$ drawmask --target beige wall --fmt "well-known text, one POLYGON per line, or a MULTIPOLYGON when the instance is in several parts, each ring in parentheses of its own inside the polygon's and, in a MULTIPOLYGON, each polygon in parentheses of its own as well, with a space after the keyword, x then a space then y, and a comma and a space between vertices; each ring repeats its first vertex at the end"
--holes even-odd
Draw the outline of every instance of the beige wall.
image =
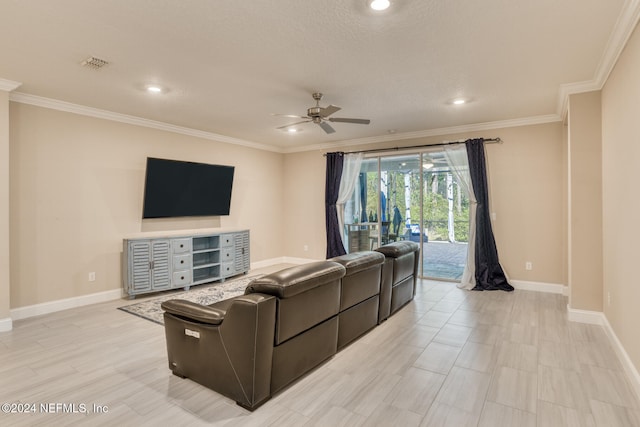
POLYGON ((322 260, 326 258, 325 205, 324 201, 325 191, 325 172, 326 166, 324 152, 311 151, 307 152, 289 154, 285 155, 285 181, 284 190, 286 197, 283 215, 286 233, 284 252, 288 257, 322 260), (308 250, 304 251, 306 245, 308 250))
POLYGON ((640 239, 640 202, 638 187, 640 180, 640 78, 640 31, 636 29, 602 91, 602 121, 603 217, 604 311, 608 320, 636 368, 640 371, 640 341, 638 337, 638 325, 640 321, 640 285, 638 281, 638 243, 640 239), (607 294, 611 295, 611 304, 607 303, 607 294))
MULTIPOLYGON (((493 224, 501 262, 511 279, 546 283, 565 284, 564 254, 563 187, 563 125, 559 122, 547 124, 498 129, 472 133, 448 135, 380 144, 364 147, 349 147, 346 151, 369 148, 380 148, 426 144, 477 137, 502 137, 504 144, 487 144, 487 160, 492 211, 497 215, 493 224), (526 261, 533 262, 533 271, 524 270, 526 261)), ((324 209, 325 164, 324 151, 314 151, 287 155, 285 159, 286 180, 285 189, 287 198, 285 216, 288 230, 294 231, 287 235, 286 254, 295 257, 322 259, 325 255, 326 247, 324 209), (310 249, 306 253, 303 246, 308 244, 310 249)))
MULTIPOLYGON (((9 272, 10 258, 9 235, 10 235, 9 220, 9 93, 0 89, 0 322, 5 321, 10 318, 9 314, 10 276, 9 272)), ((0 330, 3 330, 2 325, 0 325, 0 330)))
POLYGON ((597 91, 570 95, 568 120, 569 132, 569 163, 568 167, 569 179, 569 283, 570 291, 569 304, 571 308, 594 311, 602 311, 602 283, 603 279, 602 258, 602 165, 601 92, 597 91))
MULTIPOLYGON (((11 102, 11 281, 11 309, 120 288, 122 238, 143 231, 200 228, 251 228, 251 262, 288 257, 310 259, 325 259, 324 183, 325 161, 322 151, 281 154, 247 148, 11 102), (200 220, 167 220, 141 221, 141 210, 145 160, 147 156, 236 165, 236 177, 230 216, 200 220), (90 271, 96 271, 97 282, 87 282, 90 271)), ((489 144, 487 150, 492 211, 496 214, 494 228, 501 261, 511 279, 547 283, 565 283, 563 205, 563 125, 556 123, 498 129, 377 144, 375 148, 425 144, 483 136, 503 138, 504 144, 489 144), (524 270, 526 260, 533 263, 533 271, 524 270)), ((348 151, 370 147, 349 147, 348 151)))
POLYGON ((251 230, 251 262, 282 256, 284 250, 282 218, 283 192, 283 154, 248 148, 17 103, 10 103, 10 140, 11 286, 11 308, 15 308, 121 288, 121 255, 123 238, 143 231, 206 228, 228 229, 247 228, 251 230), (192 220, 141 220, 145 162, 147 156, 230 165, 236 166, 230 216, 192 220), (96 272, 96 282, 88 282, 88 272, 96 272))

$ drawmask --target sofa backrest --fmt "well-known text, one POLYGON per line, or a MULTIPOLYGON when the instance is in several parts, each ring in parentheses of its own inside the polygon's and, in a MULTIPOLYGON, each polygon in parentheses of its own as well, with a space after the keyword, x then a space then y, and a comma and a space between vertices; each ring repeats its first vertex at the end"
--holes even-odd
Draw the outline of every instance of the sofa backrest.
POLYGON ((376 250, 384 255, 384 256, 393 260, 393 270, 392 283, 397 283, 412 275, 417 278, 417 269, 419 265, 419 246, 417 243, 410 241, 398 241, 377 248, 376 250))
POLYGON ((275 334, 275 346, 280 344, 314 326, 338 314, 340 307, 341 279, 345 276, 346 271, 344 267, 338 263, 327 261, 321 261, 288 268, 253 280, 246 288, 245 294, 260 293, 272 295, 277 297, 275 334))
POLYGON ((342 264, 346 269, 346 274, 342 281, 340 312, 343 311, 379 293, 380 289, 381 269, 386 257, 380 253, 372 251, 364 251, 362 252, 356 252, 332 258, 328 261, 332 261, 342 264))

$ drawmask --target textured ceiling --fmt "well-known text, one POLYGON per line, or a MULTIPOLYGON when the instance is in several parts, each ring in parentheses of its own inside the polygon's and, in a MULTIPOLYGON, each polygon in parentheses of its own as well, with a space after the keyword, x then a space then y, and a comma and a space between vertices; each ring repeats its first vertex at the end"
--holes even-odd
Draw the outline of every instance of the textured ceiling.
POLYGON ((634 0, 395 0, 387 14, 375 13, 366 7, 365 0, 189 1, 161 0, 0 0, 0 78, 21 82, 17 95, 27 94, 133 116, 283 149, 364 138, 388 137, 390 129, 398 136, 436 129, 560 114, 558 108, 562 85, 594 81, 601 69, 619 18, 626 14, 634 0), (311 92, 324 92, 323 106, 334 104, 342 107, 335 117, 371 118, 371 125, 333 123, 336 133, 328 135, 313 123, 304 124, 302 132, 293 136, 275 128, 297 120, 272 116, 271 112, 302 115, 314 104, 311 92), (110 61, 108 66, 96 71, 80 66, 81 61, 91 55, 110 61), (165 94, 151 95, 142 89, 151 82, 169 88, 165 94), (452 105, 450 101, 460 96, 471 100, 463 106, 452 105))

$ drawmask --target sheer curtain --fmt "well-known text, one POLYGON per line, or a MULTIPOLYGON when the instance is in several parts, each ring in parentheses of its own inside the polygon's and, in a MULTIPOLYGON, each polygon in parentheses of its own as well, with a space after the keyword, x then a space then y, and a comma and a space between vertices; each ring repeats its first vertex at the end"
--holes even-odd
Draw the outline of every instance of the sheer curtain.
POLYGON ((361 153, 354 153, 352 154, 345 154, 343 158, 343 168, 338 198, 336 202, 336 206, 338 221, 340 227, 342 240, 344 247, 344 232, 345 204, 349 201, 353 194, 357 184, 361 166, 364 155, 361 153))
POLYGON ((469 171, 469 167, 466 146, 462 144, 456 145, 446 146, 444 151, 445 157, 449 166, 456 177, 461 187, 466 193, 470 202, 469 211, 469 233, 467 255, 466 262, 460 284, 456 285, 460 288, 469 290, 475 288, 475 252, 476 230, 476 214, 477 202, 474 194, 469 171))

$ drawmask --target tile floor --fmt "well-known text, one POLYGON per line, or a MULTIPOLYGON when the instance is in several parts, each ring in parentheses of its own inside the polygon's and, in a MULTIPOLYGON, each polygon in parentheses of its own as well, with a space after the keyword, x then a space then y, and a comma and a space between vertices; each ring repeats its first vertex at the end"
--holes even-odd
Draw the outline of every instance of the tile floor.
POLYGON ((13 331, 0 334, 0 403, 36 404, 36 413, 25 414, 0 413, 0 426, 90 425, 95 426, 199 426, 204 425, 253 426, 640 426, 640 403, 632 389, 602 327, 566 321, 566 296, 517 290, 513 293, 461 291, 452 283, 421 281, 416 298, 399 312, 251 414, 220 395, 193 382, 172 376, 167 366, 163 327, 115 309, 129 302, 124 300, 89 306, 15 322, 13 331))

